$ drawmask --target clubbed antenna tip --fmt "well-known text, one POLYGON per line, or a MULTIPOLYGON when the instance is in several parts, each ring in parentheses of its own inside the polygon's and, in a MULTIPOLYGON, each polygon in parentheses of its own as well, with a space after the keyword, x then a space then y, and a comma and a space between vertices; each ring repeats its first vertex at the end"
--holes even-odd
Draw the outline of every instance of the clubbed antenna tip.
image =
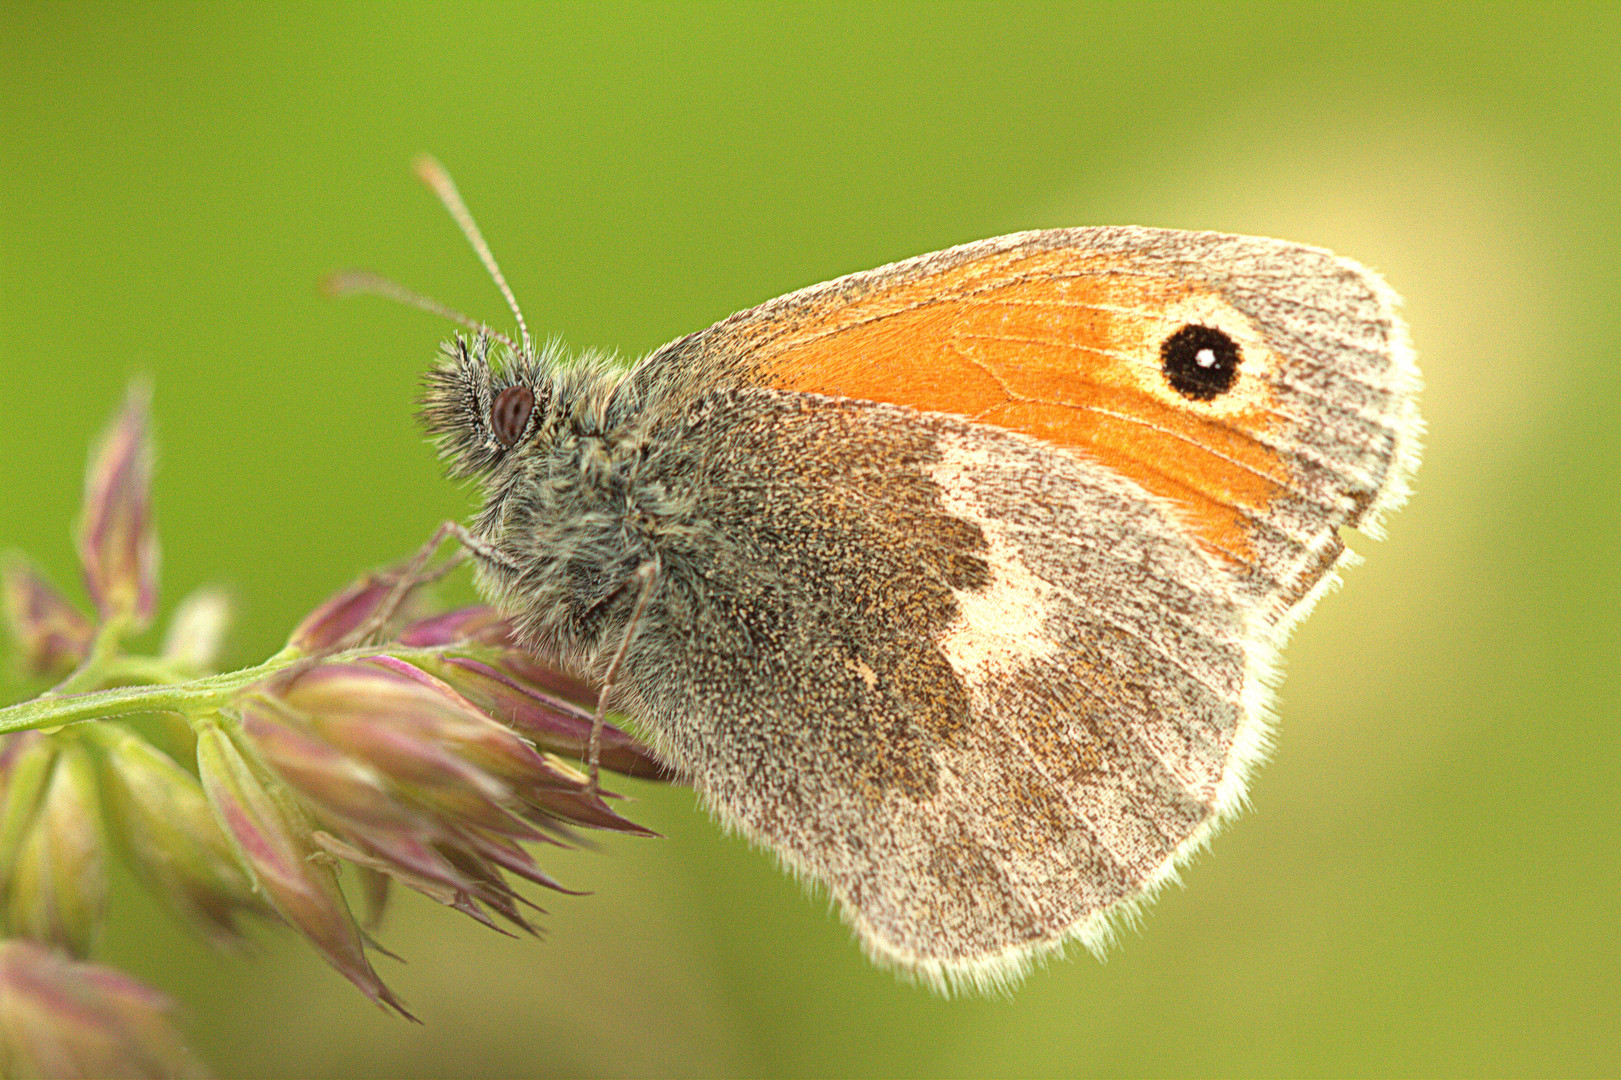
POLYGON ((451 176, 437 160, 428 155, 421 155, 414 161, 414 168, 420 178, 434 192, 457 223, 501 292, 515 317, 522 342, 524 356, 533 356, 532 340, 524 318, 513 293, 471 214, 462 199, 451 176))

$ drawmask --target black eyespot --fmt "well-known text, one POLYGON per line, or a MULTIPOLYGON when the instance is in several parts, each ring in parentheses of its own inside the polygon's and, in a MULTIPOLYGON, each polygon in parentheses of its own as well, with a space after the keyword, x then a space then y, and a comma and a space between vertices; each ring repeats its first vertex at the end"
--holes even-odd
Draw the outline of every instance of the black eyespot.
POLYGON ((1184 397, 1199 401, 1211 401, 1232 389, 1238 378, 1238 367, 1242 358, 1238 345, 1221 330, 1199 324, 1186 324, 1165 339, 1160 348, 1163 372, 1170 385, 1184 397))
POLYGON ((522 436, 535 404, 534 393, 526 386, 512 386, 501 391, 491 407, 490 422, 491 430, 499 444, 504 448, 509 448, 522 436))

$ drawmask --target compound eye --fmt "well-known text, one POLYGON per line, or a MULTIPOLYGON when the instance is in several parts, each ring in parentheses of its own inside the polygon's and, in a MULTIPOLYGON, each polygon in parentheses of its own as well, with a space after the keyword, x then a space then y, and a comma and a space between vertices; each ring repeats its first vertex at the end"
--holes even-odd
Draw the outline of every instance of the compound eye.
POLYGON ((511 386, 502 391, 492 404, 490 419, 491 430, 499 444, 504 448, 510 448, 523 434, 535 404, 534 393, 526 386, 511 386))

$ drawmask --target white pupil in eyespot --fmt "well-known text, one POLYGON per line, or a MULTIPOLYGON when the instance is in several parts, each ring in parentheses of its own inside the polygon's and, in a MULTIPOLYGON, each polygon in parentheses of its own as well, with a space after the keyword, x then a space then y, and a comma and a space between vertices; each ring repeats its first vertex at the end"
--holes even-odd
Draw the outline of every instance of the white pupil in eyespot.
POLYGON ((1196 354, 1195 360, 1198 366, 1202 368, 1211 368, 1217 363, 1214 351, 1210 348, 1201 348, 1196 354))

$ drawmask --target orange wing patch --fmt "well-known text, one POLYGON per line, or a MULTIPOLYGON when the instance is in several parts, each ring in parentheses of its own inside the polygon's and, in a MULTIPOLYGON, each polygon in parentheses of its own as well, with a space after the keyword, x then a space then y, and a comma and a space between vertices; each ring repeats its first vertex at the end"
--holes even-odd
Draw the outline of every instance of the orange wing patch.
POLYGON ((1085 252, 1062 250, 1000 252, 859 296, 829 295, 760 345, 753 362, 767 386, 871 400, 948 413, 1022 432, 1081 453, 1182 506, 1185 519, 1207 548, 1236 562, 1253 557, 1247 527, 1284 488, 1288 473, 1267 436, 1275 421, 1269 379, 1277 361, 1250 320, 1211 290, 1183 280, 1124 272, 1085 252), (1230 391, 1209 402, 1186 399, 1168 384, 1161 370, 1160 343, 1187 323, 1218 327, 1241 346, 1240 378, 1230 391))

